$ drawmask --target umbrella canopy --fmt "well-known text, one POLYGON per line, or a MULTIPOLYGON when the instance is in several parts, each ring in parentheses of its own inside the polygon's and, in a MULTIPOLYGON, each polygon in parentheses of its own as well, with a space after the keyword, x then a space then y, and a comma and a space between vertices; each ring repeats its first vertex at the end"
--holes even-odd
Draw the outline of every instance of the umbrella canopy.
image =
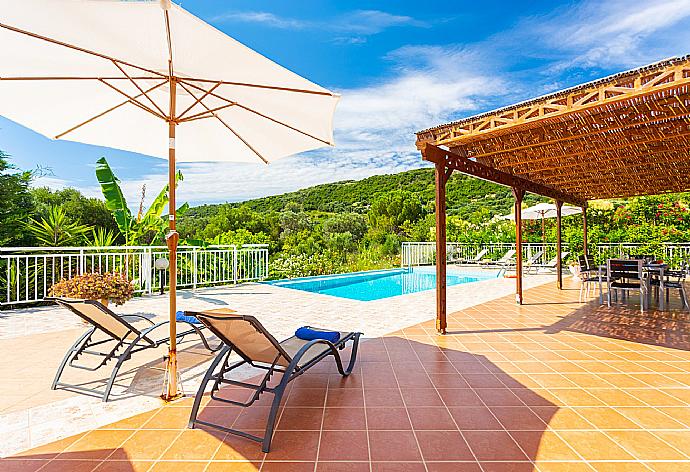
MULTIPOLYGON (((521 210, 521 216, 523 220, 541 220, 542 240, 546 244, 546 236, 544 219, 549 218, 555 218, 557 215, 556 205, 551 203, 540 203, 538 204, 521 210)), ((581 208, 563 205, 561 208, 561 216, 567 216, 577 214, 582 212, 581 208)), ((511 214, 500 217, 503 219, 515 220, 515 214, 511 214)))
POLYGON ((175 160, 198 161, 269 162, 288 155, 333 144, 332 121, 338 96, 265 58, 167 0, 136 1, 89 0, 0 0, 0 114, 53 139, 62 139, 131 151, 169 159, 169 186, 170 230, 167 241, 170 252, 170 348, 165 399, 177 397, 176 328, 176 246, 179 238, 175 230, 175 160))
MULTIPOLYGON (((547 218, 556 218, 556 205, 549 203, 540 203, 538 204, 521 210, 521 216, 523 220, 535 220, 547 218)), ((561 216, 567 216, 577 214, 582 212, 581 208, 563 205, 561 211, 561 216)), ((514 220, 515 216, 513 213, 502 217, 504 219, 514 220)))

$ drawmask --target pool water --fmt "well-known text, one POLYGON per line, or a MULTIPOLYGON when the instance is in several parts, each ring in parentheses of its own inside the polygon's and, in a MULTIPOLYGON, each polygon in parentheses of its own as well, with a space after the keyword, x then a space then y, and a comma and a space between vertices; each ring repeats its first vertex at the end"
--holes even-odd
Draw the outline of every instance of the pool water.
MULTIPOLYGON (((272 281, 267 283, 282 287, 362 301, 370 301, 434 289, 436 285, 436 276, 434 267, 414 267, 416 268, 360 272, 348 274, 343 274, 272 281)), ((477 272, 464 272, 453 270, 447 270, 447 286, 469 283, 496 278, 498 273, 494 271, 485 273, 477 272)))

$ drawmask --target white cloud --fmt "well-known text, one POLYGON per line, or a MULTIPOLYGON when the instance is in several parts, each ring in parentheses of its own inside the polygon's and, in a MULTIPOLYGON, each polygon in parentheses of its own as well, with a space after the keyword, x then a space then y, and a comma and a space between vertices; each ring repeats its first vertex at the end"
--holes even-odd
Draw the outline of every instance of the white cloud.
POLYGON ((228 12, 212 17, 209 21, 216 22, 236 22, 261 24, 272 28, 297 30, 308 29, 330 31, 343 34, 354 35, 353 37, 339 37, 335 39, 345 42, 348 38, 353 45, 364 41, 362 37, 377 34, 389 28, 406 26, 415 27, 428 27, 430 24, 405 15, 397 15, 378 10, 355 10, 327 20, 306 20, 279 16, 272 13, 259 11, 247 12, 228 12))

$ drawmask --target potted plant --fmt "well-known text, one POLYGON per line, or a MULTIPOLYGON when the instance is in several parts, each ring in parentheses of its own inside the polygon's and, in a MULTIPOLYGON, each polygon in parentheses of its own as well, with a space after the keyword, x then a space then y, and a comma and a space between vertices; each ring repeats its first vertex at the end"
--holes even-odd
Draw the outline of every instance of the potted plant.
POLYGON ((568 263, 568 267, 570 272, 573 276, 575 278, 579 278, 580 272, 580 267, 578 261, 572 260, 568 263))
POLYGON ((93 300, 97 300, 106 306, 111 301, 118 305, 124 304, 125 302, 133 297, 134 289, 132 282, 128 279, 126 275, 118 272, 110 273, 88 273, 75 276, 70 279, 62 279, 51 287, 49 291, 49 296, 55 296, 93 300))

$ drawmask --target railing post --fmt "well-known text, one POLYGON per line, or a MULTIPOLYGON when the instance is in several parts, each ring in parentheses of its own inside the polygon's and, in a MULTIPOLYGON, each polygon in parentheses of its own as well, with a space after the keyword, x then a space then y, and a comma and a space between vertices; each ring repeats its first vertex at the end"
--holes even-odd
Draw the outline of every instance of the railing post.
POLYGON ((236 284, 238 283, 238 254, 237 245, 233 246, 233 283, 236 284))
POLYGON ((198 271, 198 265, 197 267, 198 261, 198 248, 193 246, 192 250, 193 268, 192 277, 193 281, 192 286, 193 284, 193 290, 197 290, 198 275, 197 277, 198 271))
POLYGON ((144 264, 140 264, 140 269, 143 273, 143 278, 145 282, 145 288, 146 292, 150 295, 152 294, 152 283, 153 285, 152 276, 152 252, 150 248, 145 248, 142 255, 144 264))
POLYGON ((85 249, 81 248, 79 254, 79 274, 81 275, 85 273, 85 265, 84 254, 84 250, 85 249))

